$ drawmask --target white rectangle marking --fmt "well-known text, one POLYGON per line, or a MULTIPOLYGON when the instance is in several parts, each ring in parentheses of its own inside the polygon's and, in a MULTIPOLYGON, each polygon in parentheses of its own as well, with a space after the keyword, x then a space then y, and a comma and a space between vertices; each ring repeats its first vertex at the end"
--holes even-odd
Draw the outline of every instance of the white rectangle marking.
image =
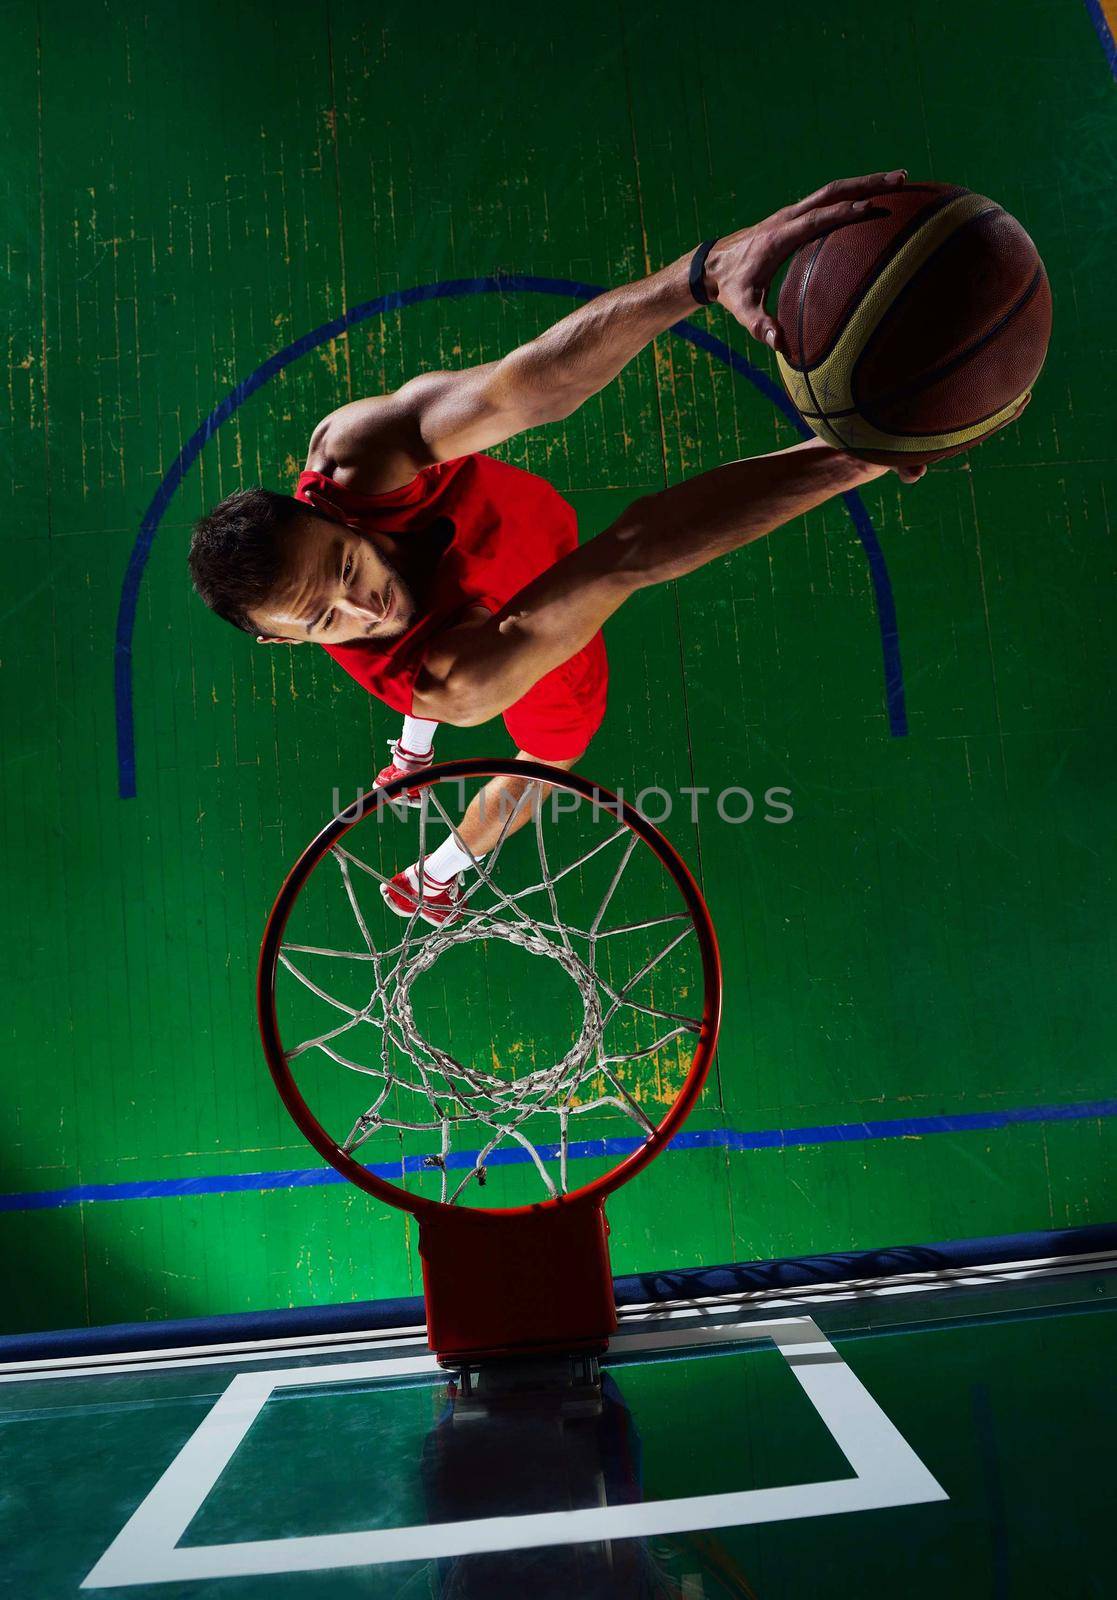
MULTIPOLYGON (((809 1316, 751 1323, 672 1330, 668 1351, 770 1339, 782 1353, 792 1373, 857 1475, 852 1478, 612 1506, 334 1534, 182 1547, 179 1542, 270 1396, 277 1388, 413 1376, 439 1371, 433 1355, 238 1374, 84 1580, 84 1589, 349 1567, 686 1532, 944 1500, 948 1496, 809 1316)), ((617 1335, 610 1350, 617 1354, 664 1350, 663 1332, 617 1335)))

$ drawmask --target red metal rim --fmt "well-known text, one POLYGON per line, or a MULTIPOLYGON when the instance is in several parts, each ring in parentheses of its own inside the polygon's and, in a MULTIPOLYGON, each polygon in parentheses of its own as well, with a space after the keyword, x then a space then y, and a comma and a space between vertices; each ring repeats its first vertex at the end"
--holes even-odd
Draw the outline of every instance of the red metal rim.
POLYGON ((311 1111, 292 1074, 280 1036, 275 999, 275 980, 283 934, 299 893, 322 857, 363 818, 373 814, 405 789, 424 787, 443 780, 513 775, 536 778, 573 791, 611 810, 653 850, 680 890, 695 928, 703 970, 704 998, 701 1026, 692 1064, 676 1098, 653 1133, 615 1168, 568 1194, 521 1207, 452 1209, 464 1217, 529 1215, 543 1208, 599 1202, 642 1170, 670 1141, 692 1110, 705 1083, 716 1045, 721 1012, 722 978, 716 935, 705 900, 686 864, 657 828, 611 791, 580 776, 545 764, 505 758, 444 762, 398 780, 363 797, 332 820, 304 850, 285 879, 269 915, 262 940, 257 981, 257 1007, 264 1052, 277 1089, 291 1117, 310 1144, 347 1179, 370 1194, 419 1218, 447 1215, 451 1208, 427 1197, 414 1195, 375 1175, 341 1149, 311 1111))

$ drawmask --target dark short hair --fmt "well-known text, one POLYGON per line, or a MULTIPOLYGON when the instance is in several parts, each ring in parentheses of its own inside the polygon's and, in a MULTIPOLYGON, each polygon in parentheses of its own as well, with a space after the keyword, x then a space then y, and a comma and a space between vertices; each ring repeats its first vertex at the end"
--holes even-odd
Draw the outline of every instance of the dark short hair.
POLYGON ((196 592, 215 613, 244 631, 257 633, 249 614, 269 598, 281 574, 284 533, 296 517, 308 509, 292 496, 256 487, 240 490, 226 497, 195 524, 188 559, 196 592))

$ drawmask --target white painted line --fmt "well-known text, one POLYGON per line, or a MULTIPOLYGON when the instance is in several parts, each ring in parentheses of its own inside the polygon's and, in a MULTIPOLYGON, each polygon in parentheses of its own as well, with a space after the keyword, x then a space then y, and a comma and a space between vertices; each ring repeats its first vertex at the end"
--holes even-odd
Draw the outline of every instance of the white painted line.
POLYGON ((675 1330, 669 1341, 655 1331, 617 1336, 617 1353, 773 1341, 856 1474, 852 1478, 625 1505, 335 1534, 183 1547, 179 1542, 275 1388, 437 1373, 434 1355, 238 1374, 82 1583, 85 1589, 358 1566, 683 1532, 944 1500, 948 1497, 809 1316, 729 1326, 675 1330))
POLYGON ((59 1380, 105 1375, 214 1366, 227 1366, 268 1360, 280 1356, 301 1360, 348 1350, 356 1352, 380 1348, 428 1348, 425 1327, 386 1330, 362 1336, 356 1334, 323 1336, 310 1343, 295 1339, 265 1342, 259 1345, 197 1346, 176 1350, 163 1350, 154 1358, 150 1353, 136 1352, 9 1364, 0 1368, 0 1383, 48 1379, 59 1380))

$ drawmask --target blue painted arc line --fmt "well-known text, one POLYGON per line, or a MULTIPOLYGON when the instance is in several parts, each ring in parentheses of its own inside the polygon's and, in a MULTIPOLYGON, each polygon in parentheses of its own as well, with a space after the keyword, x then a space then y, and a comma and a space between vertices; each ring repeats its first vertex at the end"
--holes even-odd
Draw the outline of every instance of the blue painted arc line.
MULTIPOLYGON (((205 445, 248 398, 289 365, 367 319, 429 300, 511 291, 572 297, 586 302, 605 292, 603 288, 563 279, 514 274, 436 282, 386 294, 353 307, 282 348, 236 385, 194 432, 163 479, 143 517, 125 572, 118 609, 114 651, 114 686, 119 796, 131 799, 137 795, 133 671, 133 641, 140 588, 157 531, 173 497, 205 445)), ((858 493, 842 496, 867 558, 876 606, 883 659, 886 705, 891 735, 899 738, 908 732, 896 612, 888 571, 872 521, 858 493)), ((668 331, 696 345, 746 379, 778 409, 803 438, 811 434, 784 392, 768 375, 722 341, 684 319, 668 331)))
MULTIPOLYGON (((997 1130, 1016 1125, 1117 1118, 1117 1098, 1055 1105, 1039 1105, 1004 1110, 750 1131, 729 1129, 683 1131, 670 1142, 669 1152, 718 1149, 731 1153, 997 1130)), ((0 1195, 0 1212, 66 1208, 87 1203, 316 1187, 347 1182, 333 1167, 327 1167, 85 1185, 59 1189, 0 1195)), ((575 1162, 623 1158, 642 1146, 641 1138, 627 1137, 570 1142, 568 1159, 575 1162)), ((400 1161, 369 1165, 367 1170, 386 1181, 396 1182, 427 1167, 425 1156, 409 1156, 400 1161)), ((533 1160, 527 1151, 517 1147, 490 1153, 486 1166, 528 1165, 533 1160)), ((472 1169, 479 1151, 454 1152, 447 1162, 448 1169, 472 1169)), ((536 1146, 544 1159, 556 1159, 559 1146, 548 1144, 536 1146)))

